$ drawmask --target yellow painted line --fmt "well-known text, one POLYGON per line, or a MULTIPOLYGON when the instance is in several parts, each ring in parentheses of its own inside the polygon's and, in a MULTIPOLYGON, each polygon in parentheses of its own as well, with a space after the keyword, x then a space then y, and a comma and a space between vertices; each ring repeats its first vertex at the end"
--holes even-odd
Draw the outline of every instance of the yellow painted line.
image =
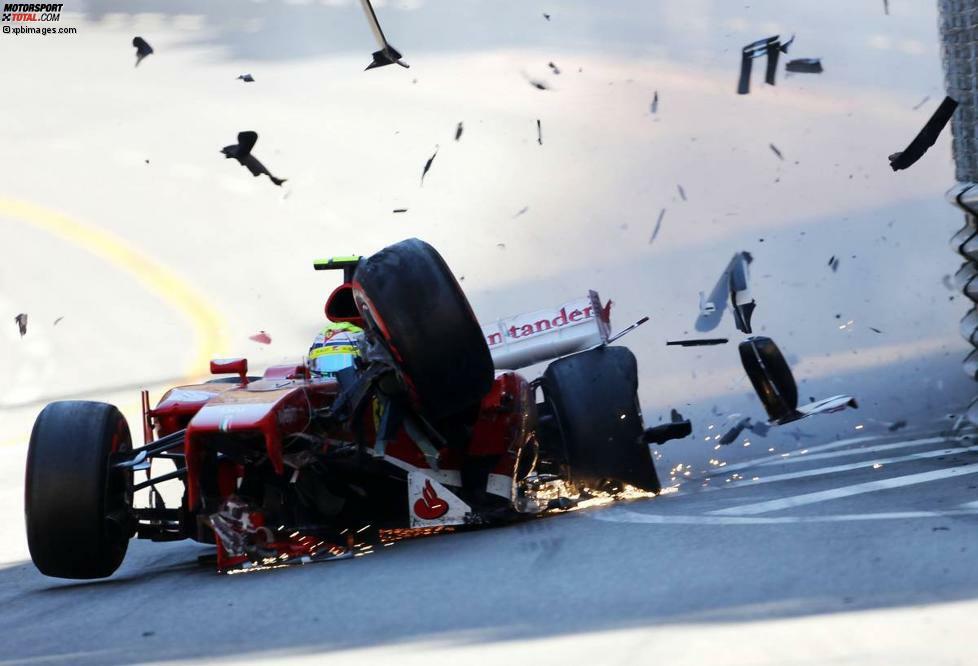
POLYGON ((51 234, 93 254, 132 276, 157 297, 183 316, 193 329, 194 353, 184 369, 188 379, 206 374, 210 359, 221 356, 227 345, 223 320, 216 313, 213 307, 189 284, 168 268, 120 238, 100 228, 74 220, 61 213, 22 201, 0 197, 0 215, 15 219, 51 234))

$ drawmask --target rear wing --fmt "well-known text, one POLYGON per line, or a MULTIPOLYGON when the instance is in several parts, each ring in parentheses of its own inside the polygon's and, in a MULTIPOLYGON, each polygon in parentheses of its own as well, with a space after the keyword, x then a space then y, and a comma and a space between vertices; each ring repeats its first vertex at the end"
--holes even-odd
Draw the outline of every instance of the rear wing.
POLYGON ((592 290, 588 296, 567 302, 556 308, 520 314, 482 325, 482 330, 497 370, 514 370, 572 353, 608 342, 610 334, 610 315, 611 301, 602 307, 598 294, 592 290))

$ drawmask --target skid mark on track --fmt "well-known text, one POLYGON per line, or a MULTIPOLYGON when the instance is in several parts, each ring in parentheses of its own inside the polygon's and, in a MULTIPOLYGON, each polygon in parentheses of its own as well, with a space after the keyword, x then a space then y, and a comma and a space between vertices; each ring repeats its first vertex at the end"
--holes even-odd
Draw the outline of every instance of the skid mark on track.
POLYGON ((70 218, 63 214, 27 202, 0 197, 0 215, 30 225, 87 251, 134 278, 162 301, 179 313, 192 326, 195 351, 183 370, 188 378, 206 374, 209 360, 221 354, 227 345, 223 334, 224 324, 213 308, 197 290, 173 271, 120 238, 102 229, 70 218))

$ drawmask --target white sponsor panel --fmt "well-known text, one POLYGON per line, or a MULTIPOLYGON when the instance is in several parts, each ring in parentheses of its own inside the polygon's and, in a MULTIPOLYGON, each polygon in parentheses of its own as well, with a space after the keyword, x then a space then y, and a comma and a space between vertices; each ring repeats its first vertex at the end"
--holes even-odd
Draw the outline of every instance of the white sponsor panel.
POLYGON ((408 475, 408 497, 410 521, 411 528, 445 525, 465 525, 465 517, 472 511, 468 505, 438 481, 420 471, 411 471, 408 475))
POLYGON ((607 310, 602 308, 597 293, 591 290, 589 296, 573 300, 555 308, 525 313, 482 325, 482 329, 496 368, 502 370, 514 370, 591 347, 607 341, 611 329, 607 310))

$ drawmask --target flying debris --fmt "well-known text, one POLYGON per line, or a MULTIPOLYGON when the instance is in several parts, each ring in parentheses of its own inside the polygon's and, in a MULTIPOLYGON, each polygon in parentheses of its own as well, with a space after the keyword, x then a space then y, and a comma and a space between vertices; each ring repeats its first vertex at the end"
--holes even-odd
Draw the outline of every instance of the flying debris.
POLYGON ((249 340, 263 344, 270 344, 272 340, 270 336, 263 330, 258 333, 250 336, 249 335, 249 340))
POLYGON ((912 110, 919 110, 930 98, 929 96, 925 96, 918 104, 913 107, 912 106, 912 110))
POLYGON ((550 90, 550 86, 546 82, 539 80, 531 78, 526 72, 522 72, 524 77, 530 85, 539 90, 543 91, 550 90))
POLYGON ((883 333, 881 330, 874 327, 867 327, 871 330, 878 334, 882 334, 883 333))
POLYGON ((140 36, 135 36, 132 41, 132 46, 136 47, 136 61, 134 66, 138 66, 143 59, 154 52, 153 48, 140 36))
POLYGON ((706 338, 702 339, 690 339, 669 341, 665 342, 667 346, 680 346, 684 347, 703 346, 709 346, 725 344, 730 341, 726 338, 706 338))
POLYGON ((463 133, 463 123, 464 122, 460 121, 459 122, 456 129, 455 136, 455 141, 459 141, 459 140, 463 133))
POLYGON ((677 188, 680 195, 683 201, 687 201, 687 198, 683 187, 679 184, 677 184, 677 188))
POLYGON ((544 20, 550 21, 551 19, 551 15, 547 13, 543 13, 542 16, 546 19, 544 20))
POLYGON ((552 71, 554 75, 560 75, 560 69, 552 62, 548 62, 548 66, 552 71))
POLYGON ((888 430, 890 432, 895 432, 907 426, 907 421, 901 419, 889 425, 888 430))
POLYGON ((280 186, 288 179, 281 179, 274 177, 262 163, 255 157, 251 153, 258 139, 257 133, 253 131, 242 131, 237 134, 238 144, 225 146, 221 151, 227 159, 235 159, 249 170, 253 176, 257 177, 265 173, 276 186, 280 186))
POLYGON ((783 161, 784 159, 783 155, 779 149, 772 143, 769 143, 769 147, 774 154, 781 160, 783 161))
POLYGON ((889 4, 888 0, 883 0, 883 4, 884 12, 885 15, 889 15, 889 4))
POLYGON ((673 408, 672 408, 670 412, 670 421, 673 423, 677 423, 681 422, 685 420, 679 411, 673 408))
POLYGON ((649 244, 653 243, 659 233, 666 209, 661 209, 652 235, 649 241, 649 244))
POLYGON ((60 316, 56 318, 53 323, 52 326, 56 326, 59 322, 63 320, 64 316, 60 316))
POLYGON ((895 153, 889 156, 890 166, 895 171, 908 168, 921 158, 936 141, 938 137, 951 118, 958 105, 957 101, 948 96, 942 102, 934 113, 910 144, 901 152, 895 153))
POLYGON ((404 208, 393 209, 393 213, 404 213, 408 211, 408 209, 404 208))
POLYGON ((739 344, 739 352, 744 369, 764 407, 769 417, 769 424, 780 425, 801 419, 816 414, 836 412, 849 407, 857 408, 858 404, 852 396, 840 395, 817 401, 798 407, 798 397, 797 386, 789 366, 772 339, 757 335, 739 344))
POLYGON ((833 255, 828 261, 828 265, 833 272, 837 272, 839 265, 839 259, 833 255))
POLYGON ((750 90, 750 79, 753 58, 766 56, 766 64, 765 83, 775 85, 777 66, 780 53, 787 53, 789 45, 793 42, 794 36, 782 45, 778 34, 749 44, 742 49, 742 59, 737 94, 748 94, 750 90))
POLYGON ((15 316, 14 320, 18 327, 20 336, 21 338, 24 337, 27 331, 28 314, 22 313, 15 316))
POLYGON ((439 148, 436 144, 436 149, 434 153, 427 161, 423 169, 423 172, 421 176, 421 184, 423 187, 423 183, 425 176, 431 168, 433 162, 438 152, 439 148))
POLYGON ((536 123, 538 138, 538 144, 542 146, 542 130, 541 123, 540 119, 536 119, 536 123))
POLYGON ((380 48, 380 49, 372 54, 373 61, 365 68, 365 71, 370 69, 385 66, 395 63, 407 69, 409 65, 401 60, 402 56, 395 48, 388 43, 384 35, 372 6, 369 0, 360 0, 369 25, 380 48))
POLYGON ((529 206, 525 206, 519 210, 513 217, 513 219, 514 219, 524 214, 529 210, 529 206))
POLYGON ((247 83, 256 81, 250 73, 246 73, 238 76, 237 79, 247 83))
POLYGON ((751 334, 750 321, 756 303, 750 295, 748 265, 754 260, 749 252, 738 252, 732 258, 707 297, 700 293, 700 302, 699 315, 695 323, 695 330, 702 332, 711 331, 719 325, 726 307, 726 302, 729 297, 735 316, 735 324, 739 330, 747 334, 751 334))
POLYGON ((650 110, 652 114, 656 114, 658 106, 659 99, 657 91, 654 91, 653 99, 650 106, 650 110))
POLYGON ((818 74, 823 72, 823 68, 819 58, 801 58, 788 61, 786 64, 786 71, 797 73, 807 73, 818 74))
POLYGON ((729 445, 740 435, 742 431, 750 425, 751 421, 751 417, 745 417, 739 421, 719 438, 718 443, 721 445, 729 445))

